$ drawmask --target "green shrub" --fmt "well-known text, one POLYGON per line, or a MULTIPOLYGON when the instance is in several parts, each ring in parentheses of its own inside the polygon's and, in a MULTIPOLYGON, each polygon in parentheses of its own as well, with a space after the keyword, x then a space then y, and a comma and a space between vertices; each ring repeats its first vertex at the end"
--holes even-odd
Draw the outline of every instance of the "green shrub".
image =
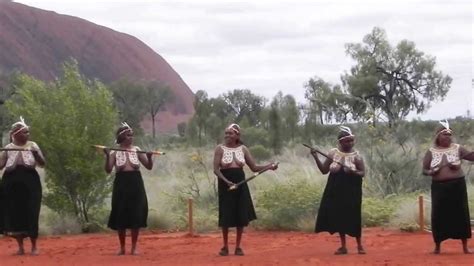
POLYGON ((264 146, 260 145, 256 145, 249 148, 250 152, 255 160, 258 162, 263 161, 270 159, 271 155, 271 154, 270 150, 266 149, 264 146))
POLYGON ((390 221, 391 216, 392 216, 396 206, 396 202, 390 197, 384 199, 374 198, 366 197, 368 198, 363 198, 362 207, 362 225, 367 227, 380 226, 386 224, 390 221))
POLYGON ((174 224, 172 217, 165 212, 163 211, 158 211, 154 209, 149 209, 147 223, 149 229, 156 229, 166 231, 170 231, 175 229, 174 224))
POLYGON ((313 217, 314 223, 314 215, 319 207, 320 201, 322 194, 322 187, 317 184, 308 182, 307 180, 299 180, 297 181, 290 181, 277 184, 259 193, 256 201, 256 205, 259 218, 255 224, 257 228, 266 229, 278 229, 293 230, 298 229, 304 219, 308 217, 313 217))
MULTIPOLYGON (((418 195, 412 194, 402 195, 398 204, 396 204, 394 212, 390 220, 390 225, 403 231, 412 232, 419 230, 419 216, 418 195)), ((427 202, 425 202, 425 225, 430 225, 430 204, 427 202)))
POLYGON ((43 205, 42 204, 39 220, 39 233, 42 235, 48 235, 71 234, 78 234, 82 232, 82 227, 80 222, 78 218, 72 215, 67 214, 61 215, 54 211, 43 205))

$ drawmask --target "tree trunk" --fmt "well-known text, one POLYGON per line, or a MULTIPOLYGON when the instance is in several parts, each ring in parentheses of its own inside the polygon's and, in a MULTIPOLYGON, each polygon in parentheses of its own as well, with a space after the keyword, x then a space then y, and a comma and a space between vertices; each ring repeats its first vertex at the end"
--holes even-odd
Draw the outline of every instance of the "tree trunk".
POLYGON ((84 218, 85 222, 88 223, 89 223, 88 213, 86 208, 85 203, 84 201, 81 201, 82 204, 81 205, 84 218))
POLYGON ((154 140, 155 138, 155 114, 154 116, 152 112, 151 114, 152 122, 152 136, 154 140))

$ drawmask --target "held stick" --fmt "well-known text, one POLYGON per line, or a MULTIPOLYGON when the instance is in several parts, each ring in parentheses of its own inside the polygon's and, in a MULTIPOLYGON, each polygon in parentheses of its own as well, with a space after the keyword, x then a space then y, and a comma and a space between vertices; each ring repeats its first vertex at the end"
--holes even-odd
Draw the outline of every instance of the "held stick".
MULTIPOLYGON (((149 152, 147 151, 136 151, 125 149, 117 148, 113 148, 100 145, 91 145, 92 147, 103 150, 106 149, 117 151, 125 151, 130 152, 143 153, 145 154, 149 152)), ((157 155, 165 155, 165 152, 157 151, 151 151, 152 154, 157 155)))
POLYGON ((303 142, 302 146, 303 145, 306 147, 316 151, 318 153, 325 157, 331 161, 336 163, 343 167, 349 168, 347 166, 338 161, 334 161, 334 159, 330 157, 326 154, 322 152, 317 149, 310 146, 311 145, 305 144, 303 142))
MULTIPOLYGON (((243 180, 229 187, 228 191, 235 190, 241 185, 248 182, 256 177, 261 174, 269 170, 271 168, 267 168, 267 169, 262 170, 243 180)), ((278 162, 272 164, 273 167, 278 165, 280 163, 278 162)))

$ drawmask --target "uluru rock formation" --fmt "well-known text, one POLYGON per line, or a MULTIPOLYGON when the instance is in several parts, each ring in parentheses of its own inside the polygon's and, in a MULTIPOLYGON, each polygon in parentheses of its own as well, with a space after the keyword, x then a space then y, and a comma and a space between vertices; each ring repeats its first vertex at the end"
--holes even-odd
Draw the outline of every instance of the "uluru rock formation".
MULTIPOLYGON (((194 94, 183 80, 163 58, 140 40, 130 35, 107 28, 76 17, 63 15, 13 2, 0 0, 0 71, 9 72, 13 70, 18 70, 42 80, 53 80, 59 73, 62 63, 72 57, 78 61, 82 72, 91 79, 96 78, 107 84, 125 77, 136 80, 157 80, 169 86, 175 96, 175 101, 167 105, 166 111, 160 112, 157 118, 157 132, 174 132, 178 123, 189 120, 194 111, 193 106, 194 94)), ((143 125, 146 131, 150 131, 150 124, 145 120, 143 125)))

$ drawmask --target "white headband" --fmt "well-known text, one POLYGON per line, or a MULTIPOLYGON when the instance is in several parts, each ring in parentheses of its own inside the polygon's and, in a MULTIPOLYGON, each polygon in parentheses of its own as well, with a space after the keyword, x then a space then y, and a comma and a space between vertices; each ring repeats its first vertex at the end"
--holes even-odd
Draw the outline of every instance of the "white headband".
POLYGON ((10 134, 13 136, 14 136, 24 129, 27 128, 27 129, 29 128, 26 124, 22 116, 20 116, 20 121, 17 122, 12 125, 12 129, 13 128, 19 125, 22 127, 20 127, 15 131, 10 134))
POLYGON ((340 131, 348 133, 350 135, 344 136, 338 139, 339 140, 346 139, 344 138, 354 137, 354 136, 350 128, 345 126, 340 126, 340 131))
POLYGON ((232 130, 236 133, 240 133, 240 126, 237 124, 234 123, 230 124, 227 128, 227 129, 231 129, 232 130), (238 128, 233 127, 235 126, 238 128))
POLYGON ((133 132, 132 128, 125 122, 120 123, 122 124, 122 126, 126 127, 117 134, 117 137, 126 132, 129 131, 133 132))
POLYGON ((439 122, 444 128, 444 129, 437 133, 436 136, 440 135, 439 134, 447 132, 447 133, 451 133, 453 132, 450 128, 450 126, 448 120, 445 119, 444 123, 443 121, 439 121, 439 122))

